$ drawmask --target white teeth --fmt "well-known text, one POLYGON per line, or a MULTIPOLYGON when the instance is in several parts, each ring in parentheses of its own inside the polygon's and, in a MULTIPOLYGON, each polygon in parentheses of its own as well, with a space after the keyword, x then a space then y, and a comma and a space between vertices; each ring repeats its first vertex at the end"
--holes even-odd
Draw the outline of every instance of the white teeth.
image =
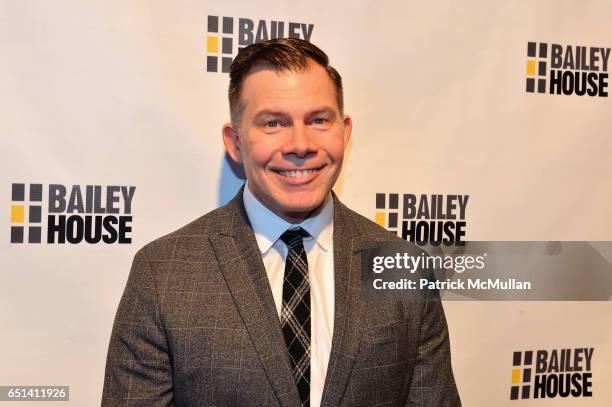
POLYGON ((310 169, 312 170, 299 170, 279 171, 280 174, 287 177, 294 178, 304 177, 309 175, 315 172, 317 170, 310 169))

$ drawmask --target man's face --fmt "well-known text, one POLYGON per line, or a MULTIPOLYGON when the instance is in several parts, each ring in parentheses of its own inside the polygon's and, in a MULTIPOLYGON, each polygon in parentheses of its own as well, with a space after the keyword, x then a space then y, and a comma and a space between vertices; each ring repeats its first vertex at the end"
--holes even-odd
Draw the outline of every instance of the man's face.
POLYGON ((298 72, 277 72, 266 67, 255 67, 244 80, 241 93, 242 115, 237 129, 228 123, 223 128, 224 142, 229 154, 234 160, 243 164, 251 190, 257 199, 274 212, 289 222, 298 223, 305 219, 322 203, 334 184, 340 172, 344 151, 349 140, 352 126, 350 116, 341 116, 338 109, 334 84, 323 67, 311 61, 306 69, 298 72))

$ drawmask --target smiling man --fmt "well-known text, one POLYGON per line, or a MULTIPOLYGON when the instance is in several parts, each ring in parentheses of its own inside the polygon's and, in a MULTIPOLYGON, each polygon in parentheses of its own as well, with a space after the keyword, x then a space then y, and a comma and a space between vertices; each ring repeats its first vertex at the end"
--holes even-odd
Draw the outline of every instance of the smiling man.
POLYGON ((367 301, 361 294, 360 248, 363 241, 395 241, 399 238, 345 207, 332 192, 352 130, 352 119, 343 112, 342 79, 319 48, 300 39, 279 39, 253 44, 238 54, 231 67, 229 94, 231 121, 222 127, 223 140, 231 159, 243 164, 248 181, 231 202, 138 251, 115 320, 108 353, 102 405, 255 406, 461 406, 451 370, 447 325, 440 301, 367 301))
POLYGON ((244 165, 248 181, 248 188, 259 201, 270 210, 290 223, 300 223, 323 203, 333 186, 340 172, 344 152, 351 134, 352 125, 351 118, 342 113, 341 78, 333 68, 320 64, 325 62, 325 54, 316 55, 317 51, 311 44, 313 57, 318 57, 319 63, 302 55, 303 60, 291 55, 284 55, 287 61, 279 61, 282 65, 275 67, 265 60, 266 54, 252 56, 248 63, 255 65, 248 71, 241 66, 254 52, 263 52, 261 46, 250 49, 238 56, 231 71, 230 96, 232 123, 222 127, 225 145, 231 157, 244 165))

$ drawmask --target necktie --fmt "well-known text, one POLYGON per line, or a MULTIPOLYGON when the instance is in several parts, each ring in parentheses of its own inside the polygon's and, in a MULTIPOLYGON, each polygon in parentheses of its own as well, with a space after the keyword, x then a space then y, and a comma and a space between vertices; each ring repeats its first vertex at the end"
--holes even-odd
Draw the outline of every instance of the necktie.
POLYGON ((283 288, 283 302, 281 312, 281 325, 292 364, 294 378, 296 382, 302 406, 309 406, 310 382, 310 292, 308 277, 308 266, 306 253, 303 244, 303 238, 310 236, 303 228, 286 230, 280 238, 289 247, 286 261, 283 288))

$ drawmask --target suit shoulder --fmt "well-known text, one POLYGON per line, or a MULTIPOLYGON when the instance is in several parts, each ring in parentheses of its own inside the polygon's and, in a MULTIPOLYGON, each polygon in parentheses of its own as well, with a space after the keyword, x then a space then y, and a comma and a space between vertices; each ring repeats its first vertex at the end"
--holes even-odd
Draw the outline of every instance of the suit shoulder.
MULTIPOLYGON (((213 210, 172 232, 158 238, 146 244, 138 253, 142 253, 150 260, 161 260, 180 259, 186 257, 193 257, 197 253, 201 255, 202 248, 209 235, 221 231, 230 223, 230 219, 232 215, 232 209, 229 204, 213 210)), ((201 256, 196 259, 203 260, 201 256)))
POLYGON ((401 240, 397 235, 380 226, 375 222, 356 212, 345 205, 341 201, 336 201, 336 205, 338 205, 339 212, 341 212, 346 221, 351 227, 361 234, 376 236, 393 240, 397 239, 401 240))
POLYGON ((340 211, 342 214, 345 224, 352 229, 362 242, 370 241, 371 242, 393 242, 408 251, 417 255, 422 254, 427 254, 426 250, 412 242, 407 241, 398 236, 395 232, 390 232, 373 221, 350 209, 338 201, 340 211))
POLYGON ((338 201, 339 208, 345 218, 345 222, 351 227, 355 229, 360 234, 378 240, 391 240, 404 241, 394 233, 382 227, 373 221, 349 208, 340 202, 338 201))

